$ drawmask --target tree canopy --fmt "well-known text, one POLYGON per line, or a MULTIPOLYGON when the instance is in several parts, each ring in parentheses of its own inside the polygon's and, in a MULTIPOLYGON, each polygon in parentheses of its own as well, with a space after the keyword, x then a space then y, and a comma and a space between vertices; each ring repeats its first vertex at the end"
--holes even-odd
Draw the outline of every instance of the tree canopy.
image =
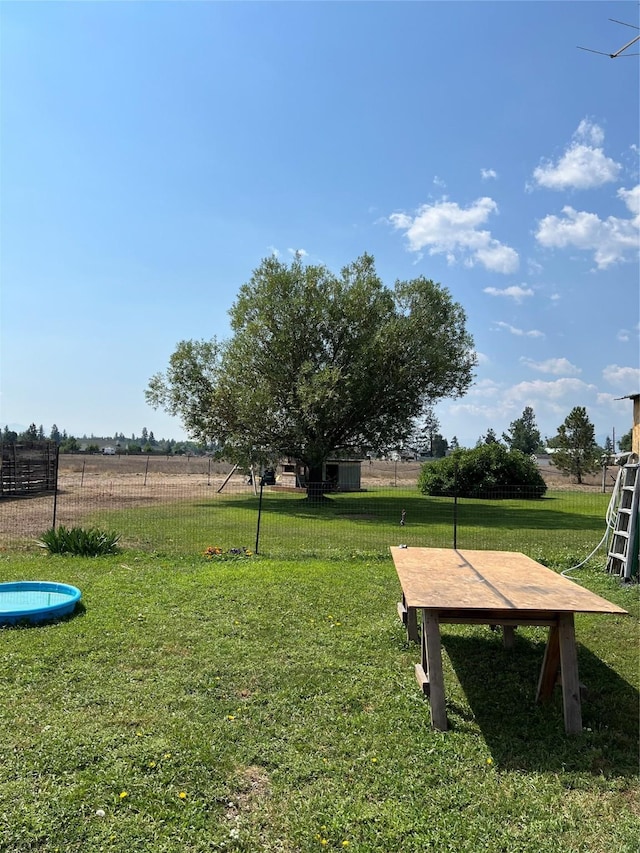
POLYGON ((191 437, 216 442, 226 457, 263 462, 291 456, 308 466, 311 482, 318 478, 324 461, 335 453, 374 452, 401 445, 424 406, 441 398, 462 395, 469 386, 476 359, 463 308, 452 299, 448 289, 421 276, 408 281, 397 281, 393 289, 386 287, 376 273, 374 259, 366 253, 335 274, 322 265, 305 265, 298 256, 289 265, 274 257, 264 259, 241 289, 230 311, 232 337, 228 340, 181 341, 172 355, 167 370, 152 377, 145 395, 149 403, 180 417, 191 437))

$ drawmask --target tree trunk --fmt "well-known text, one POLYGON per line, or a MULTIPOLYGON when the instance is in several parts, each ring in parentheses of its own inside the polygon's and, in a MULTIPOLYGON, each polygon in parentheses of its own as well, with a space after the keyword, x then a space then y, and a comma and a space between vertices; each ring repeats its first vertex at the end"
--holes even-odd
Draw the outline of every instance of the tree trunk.
POLYGON ((307 500, 316 502, 325 500, 323 487, 322 472, 323 467, 321 463, 320 465, 307 466, 307 500))

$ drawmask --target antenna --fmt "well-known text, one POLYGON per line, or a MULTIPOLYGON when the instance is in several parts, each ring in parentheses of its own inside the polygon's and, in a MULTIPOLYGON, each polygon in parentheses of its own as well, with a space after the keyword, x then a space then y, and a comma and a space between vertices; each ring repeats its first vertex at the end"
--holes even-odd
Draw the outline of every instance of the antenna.
MULTIPOLYGON (((612 59, 621 57, 636 56, 640 55, 637 53, 624 53, 628 48, 640 41, 640 35, 637 35, 614 53, 608 53, 601 51, 583 47, 577 46, 579 49, 598 54, 607 56, 612 59)), ((622 25, 638 30, 640 29, 638 26, 624 22, 609 18, 610 21, 622 25)))

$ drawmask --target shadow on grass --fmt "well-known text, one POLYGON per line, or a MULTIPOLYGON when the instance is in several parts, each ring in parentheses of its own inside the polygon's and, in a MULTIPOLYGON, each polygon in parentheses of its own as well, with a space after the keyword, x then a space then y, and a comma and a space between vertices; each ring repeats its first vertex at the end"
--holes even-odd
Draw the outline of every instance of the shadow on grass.
MULTIPOLYGON (((495 766, 499 769, 532 771, 573 772, 607 776, 638 776, 637 758, 640 739, 638 715, 639 692, 585 647, 578 644, 580 681, 586 688, 582 701, 583 734, 575 736, 565 735, 561 687, 557 685, 550 702, 539 704, 535 702, 538 675, 541 667, 546 640, 546 630, 539 641, 533 641, 516 633, 516 644, 512 650, 503 649, 500 631, 490 637, 443 634, 442 641, 472 712, 475 725, 479 726, 490 750, 495 766)), ((470 727, 469 709, 447 701, 450 728, 462 731, 470 727)))
MULTIPOLYGON (((404 509, 407 529, 414 525, 452 523, 454 508, 452 500, 445 498, 432 498, 416 495, 381 496, 373 493, 358 496, 346 495, 335 495, 320 503, 311 502, 299 497, 283 497, 271 493, 263 496, 262 514, 267 519, 270 515, 312 520, 319 522, 344 520, 361 525, 386 523, 397 524, 404 509)), ((545 497, 534 501, 520 500, 487 501, 466 499, 460 500, 457 508, 458 524, 461 528, 476 526, 516 530, 521 529, 556 530, 566 529, 592 531, 604 526, 605 510, 590 504, 586 512, 572 511, 564 500, 554 497, 545 497)), ((258 497, 251 496, 240 498, 225 498, 224 506, 245 510, 258 509, 258 497)), ((210 511, 212 503, 196 503, 194 507, 210 511)))

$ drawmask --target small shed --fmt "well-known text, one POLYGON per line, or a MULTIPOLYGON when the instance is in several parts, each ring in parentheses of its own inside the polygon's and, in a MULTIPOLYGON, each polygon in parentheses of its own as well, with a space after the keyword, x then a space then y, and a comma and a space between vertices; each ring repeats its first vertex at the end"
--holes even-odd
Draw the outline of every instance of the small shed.
POLYGON ((359 491, 361 488, 361 461, 356 459, 327 460, 324 469, 324 480, 333 484, 336 491, 359 491))
MULTIPOLYGON (((331 491, 361 491, 361 459, 334 459, 326 462, 323 466, 323 481, 331 491)), ((304 464, 290 460, 283 461, 278 467, 276 479, 277 486, 288 488, 307 488, 304 464)))

